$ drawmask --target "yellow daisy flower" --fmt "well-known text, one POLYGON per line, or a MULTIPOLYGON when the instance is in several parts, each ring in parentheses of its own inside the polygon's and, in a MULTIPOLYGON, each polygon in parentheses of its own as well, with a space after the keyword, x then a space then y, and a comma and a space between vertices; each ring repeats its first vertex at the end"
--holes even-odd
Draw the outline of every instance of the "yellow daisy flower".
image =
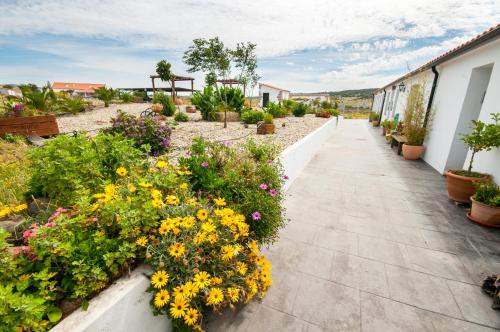
POLYGON ((138 189, 132 184, 128 184, 128 188, 129 192, 133 193, 138 189))
POLYGON ((195 324, 198 320, 199 316, 200 316, 198 311, 196 309, 192 308, 188 308, 186 311, 184 318, 184 323, 185 321, 186 325, 191 326, 195 324))
POLYGON ((181 183, 179 186, 180 189, 183 190, 187 190, 188 188, 188 184, 186 183, 181 183))
POLYGON ((174 301, 174 302, 171 303, 170 313, 171 317, 175 319, 183 317, 187 308, 187 300, 181 297, 176 297, 174 301))
POLYGON ((214 202, 216 205, 221 207, 226 205, 226 202, 224 198, 216 198, 215 197, 214 202))
POLYGON ((148 244, 148 239, 144 236, 142 236, 138 238, 135 243, 140 246, 142 247, 146 246, 147 242, 148 244))
POLYGON ((187 292, 185 287, 183 286, 185 285, 180 285, 182 286, 178 286, 173 289, 173 294, 174 298, 186 298, 187 296, 187 292))
POLYGON ((246 273, 248 269, 247 264, 243 262, 237 262, 236 265, 236 270, 240 275, 244 276, 246 273))
POLYGON ((195 296, 196 296, 199 291, 199 287, 194 283, 190 281, 184 284, 185 294, 186 292, 186 297, 191 298, 195 296))
POLYGON ((170 296, 167 290, 159 290, 161 291, 157 292, 154 298, 154 305, 158 308, 160 308, 167 304, 170 299, 170 296))
POLYGON ((223 281, 224 280, 220 277, 215 277, 211 279, 211 285, 213 286, 221 284, 223 281))
POLYGON ((227 290, 228 295, 231 301, 231 302, 235 302, 239 301, 239 290, 238 288, 230 287, 227 290))
POLYGON ((179 243, 173 243, 169 248, 169 253, 172 257, 177 258, 181 257, 185 252, 185 247, 183 244, 179 243))
POLYGON ((116 170, 116 174, 117 174, 122 177, 127 175, 128 172, 126 168, 122 167, 120 167, 116 170))
POLYGON ((144 188, 148 188, 152 187, 152 184, 151 183, 142 181, 142 182, 139 183, 139 187, 140 186, 144 188))
POLYGON ((177 205, 179 202, 180 201, 178 197, 174 195, 168 195, 167 197, 166 195, 166 200, 168 204, 173 205, 177 205))
POLYGON ((163 169, 167 168, 168 164, 166 161, 160 160, 157 163, 157 167, 161 169, 163 169))
POLYGON ((202 289, 210 285, 210 274, 204 271, 201 271, 196 274, 193 280, 194 280, 195 285, 201 289, 202 289))
POLYGON ((223 245, 221 249, 221 254, 222 260, 226 262, 230 260, 234 257, 236 252, 232 245, 223 245))
POLYGON ((167 284, 169 277, 168 273, 163 270, 157 270, 153 275, 151 279, 151 284, 152 282, 153 287, 158 288, 158 289, 163 287, 167 284))
POLYGON ((25 203, 21 204, 13 208, 12 207, 12 211, 15 213, 18 213, 22 211, 27 209, 28 207, 29 206, 25 203))
POLYGON ((196 215, 198 219, 204 221, 202 220, 206 220, 208 216, 208 212, 206 210, 202 209, 198 210, 198 211, 196 215))
POLYGON ((224 300, 224 296, 222 291, 220 288, 214 287, 215 288, 211 288, 206 301, 208 305, 216 305, 220 303, 224 300))

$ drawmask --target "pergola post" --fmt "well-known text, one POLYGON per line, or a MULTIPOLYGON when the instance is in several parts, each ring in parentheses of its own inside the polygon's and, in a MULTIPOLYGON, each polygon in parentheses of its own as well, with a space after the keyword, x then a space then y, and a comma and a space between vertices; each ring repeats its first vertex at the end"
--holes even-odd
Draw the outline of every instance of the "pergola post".
POLYGON ((191 96, 194 92, 194 81, 195 80, 191 79, 191 96))
POLYGON ((175 79, 172 79, 171 81, 172 90, 171 92, 172 98, 175 102, 176 98, 175 85, 175 79))
POLYGON ((155 94, 155 78, 153 77, 151 77, 152 82, 153 94, 155 94))

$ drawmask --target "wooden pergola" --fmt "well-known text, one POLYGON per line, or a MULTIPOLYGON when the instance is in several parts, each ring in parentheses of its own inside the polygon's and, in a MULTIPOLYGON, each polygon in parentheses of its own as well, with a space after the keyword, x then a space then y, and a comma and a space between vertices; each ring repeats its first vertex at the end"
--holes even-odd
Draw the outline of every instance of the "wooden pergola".
POLYGON ((228 86, 232 88, 234 84, 235 85, 243 85, 243 91, 245 95, 246 87, 246 83, 236 79, 220 79, 215 82, 220 83, 225 87, 228 86))
MULTIPOLYGON (((192 77, 180 76, 172 74, 172 77, 170 81, 171 87, 170 89, 162 89, 168 91, 170 90, 172 99, 175 101, 175 100, 177 96, 177 91, 190 91, 192 95, 194 91, 194 78, 192 77), (177 81, 190 81, 191 83, 191 89, 183 88, 177 88, 176 90, 175 82, 179 82, 177 81)), ((153 92, 154 94, 156 90, 155 83, 155 79, 159 79, 161 77, 158 75, 150 75, 150 77, 152 81, 152 86, 153 92)))

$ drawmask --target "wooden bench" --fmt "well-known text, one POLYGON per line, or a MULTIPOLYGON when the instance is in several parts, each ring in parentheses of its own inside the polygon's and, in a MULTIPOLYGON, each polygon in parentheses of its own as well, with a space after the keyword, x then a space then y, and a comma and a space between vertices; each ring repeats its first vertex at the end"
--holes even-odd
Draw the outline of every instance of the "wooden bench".
POLYGON ((391 149, 392 148, 397 145, 398 146, 398 150, 397 151, 399 156, 401 154, 403 145, 404 144, 408 141, 406 139, 404 136, 395 134, 397 135, 392 135, 391 145, 391 149))

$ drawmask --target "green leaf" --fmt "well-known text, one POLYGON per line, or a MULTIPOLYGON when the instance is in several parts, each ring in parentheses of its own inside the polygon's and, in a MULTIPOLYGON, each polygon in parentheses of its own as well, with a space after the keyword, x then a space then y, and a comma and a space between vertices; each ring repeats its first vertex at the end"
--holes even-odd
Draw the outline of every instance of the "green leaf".
POLYGON ((86 311, 87 310, 89 306, 89 302, 87 300, 83 300, 82 304, 81 306, 84 311, 86 311))
POLYGON ((50 322, 54 323, 58 321, 62 318, 62 312, 60 308, 58 307, 52 307, 47 314, 48 317, 50 322))

